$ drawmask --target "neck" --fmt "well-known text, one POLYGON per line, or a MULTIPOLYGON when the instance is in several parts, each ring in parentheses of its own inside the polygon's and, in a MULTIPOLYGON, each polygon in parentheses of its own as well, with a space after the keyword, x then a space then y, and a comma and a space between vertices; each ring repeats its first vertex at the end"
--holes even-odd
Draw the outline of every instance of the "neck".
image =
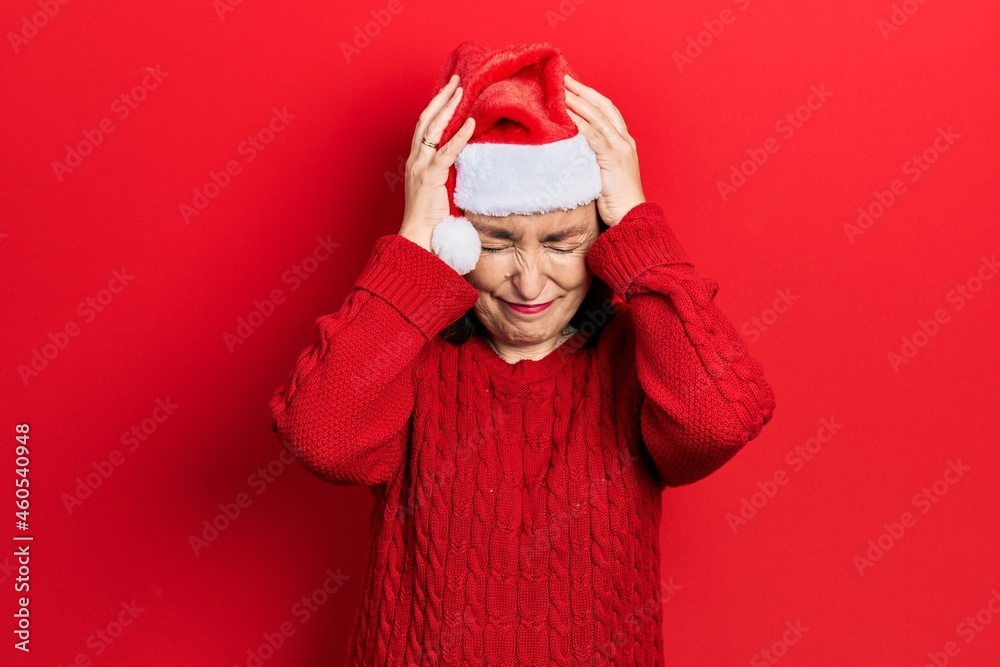
POLYGON ((496 341, 487 335, 487 341, 500 357, 509 363, 515 363, 522 360, 540 360, 553 351, 576 333, 576 329, 568 325, 561 333, 549 340, 533 345, 510 345, 501 341, 496 341))

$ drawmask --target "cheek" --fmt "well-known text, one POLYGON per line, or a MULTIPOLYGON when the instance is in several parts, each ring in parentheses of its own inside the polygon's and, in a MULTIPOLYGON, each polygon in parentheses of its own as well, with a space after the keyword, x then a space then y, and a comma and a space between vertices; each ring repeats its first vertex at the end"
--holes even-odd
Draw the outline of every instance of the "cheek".
POLYGON ((495 259, 484 254, 480 256, 474 269, 466 274, 466 278, 470 285, 482 292, 489 292, 494 290, 506 280, 506 273, 495 259))
POLYGON ((554 258, 550 265, 552 278, 568 289, 585 286, 590 274, 585 255, 562 255, 554 258))

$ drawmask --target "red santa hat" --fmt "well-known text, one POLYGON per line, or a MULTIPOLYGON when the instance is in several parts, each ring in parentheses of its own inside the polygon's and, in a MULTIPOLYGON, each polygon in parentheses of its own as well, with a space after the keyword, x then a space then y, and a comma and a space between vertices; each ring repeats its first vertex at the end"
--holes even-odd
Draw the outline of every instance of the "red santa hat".
POLYGON ((495 51, 479 40, 469 40, 456 47, 447 59, 434 86, 439 91, 456 72, 464 92, 439 143, 448 142, 469 116, 475 119, 474 132, 450 169, 447 183, 451 212, 434 230, 431 243, 433 252, 462 275, 473 269, 481 253, 480 237, 462 211, 494 216, 541 213, 574 208, 600 197, 602 187, 597 157, 567 112, 564 75, 576 76, 557 47, 548 43, 516 44, 495 51))

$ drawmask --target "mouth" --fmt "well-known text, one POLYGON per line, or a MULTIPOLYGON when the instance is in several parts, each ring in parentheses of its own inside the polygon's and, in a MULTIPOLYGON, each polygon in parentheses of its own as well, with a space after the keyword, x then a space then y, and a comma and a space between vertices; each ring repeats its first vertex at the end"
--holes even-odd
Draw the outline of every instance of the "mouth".
POLYGON ((543 311, 550 307, 554 300, 543 303, 533 304, 522 304, 514 303, 501 299, 508 307, 516 312, 524 314, 535 314, 543 311))

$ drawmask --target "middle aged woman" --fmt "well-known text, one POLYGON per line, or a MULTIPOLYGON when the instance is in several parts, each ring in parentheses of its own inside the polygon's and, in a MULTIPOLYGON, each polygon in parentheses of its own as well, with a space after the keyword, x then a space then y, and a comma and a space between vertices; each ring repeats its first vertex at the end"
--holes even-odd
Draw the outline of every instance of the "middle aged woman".
POLYGON ((371 548, 346 655, 348 665, 663 665, 659 531, 663 488, 695 482, 722 466, 771 420, 775 404, 772 390, 731 322, 713 302, 719 284, 698 274, 657 204, 644 200, 636 148, 619 110, 604 96, 573 78, 561 52, 550 44, 516 45, 496 51, 472 40, 453 50, 438 79, 438 91, 418 121, 407 163, 405 215, 399 233, 381 237, 340 310, 316 319, 320 340, 302 352, 288 380, 270 399, 275 432, 304 465, 328 482, 370 485, 376 501, 371 517, 371 548))

